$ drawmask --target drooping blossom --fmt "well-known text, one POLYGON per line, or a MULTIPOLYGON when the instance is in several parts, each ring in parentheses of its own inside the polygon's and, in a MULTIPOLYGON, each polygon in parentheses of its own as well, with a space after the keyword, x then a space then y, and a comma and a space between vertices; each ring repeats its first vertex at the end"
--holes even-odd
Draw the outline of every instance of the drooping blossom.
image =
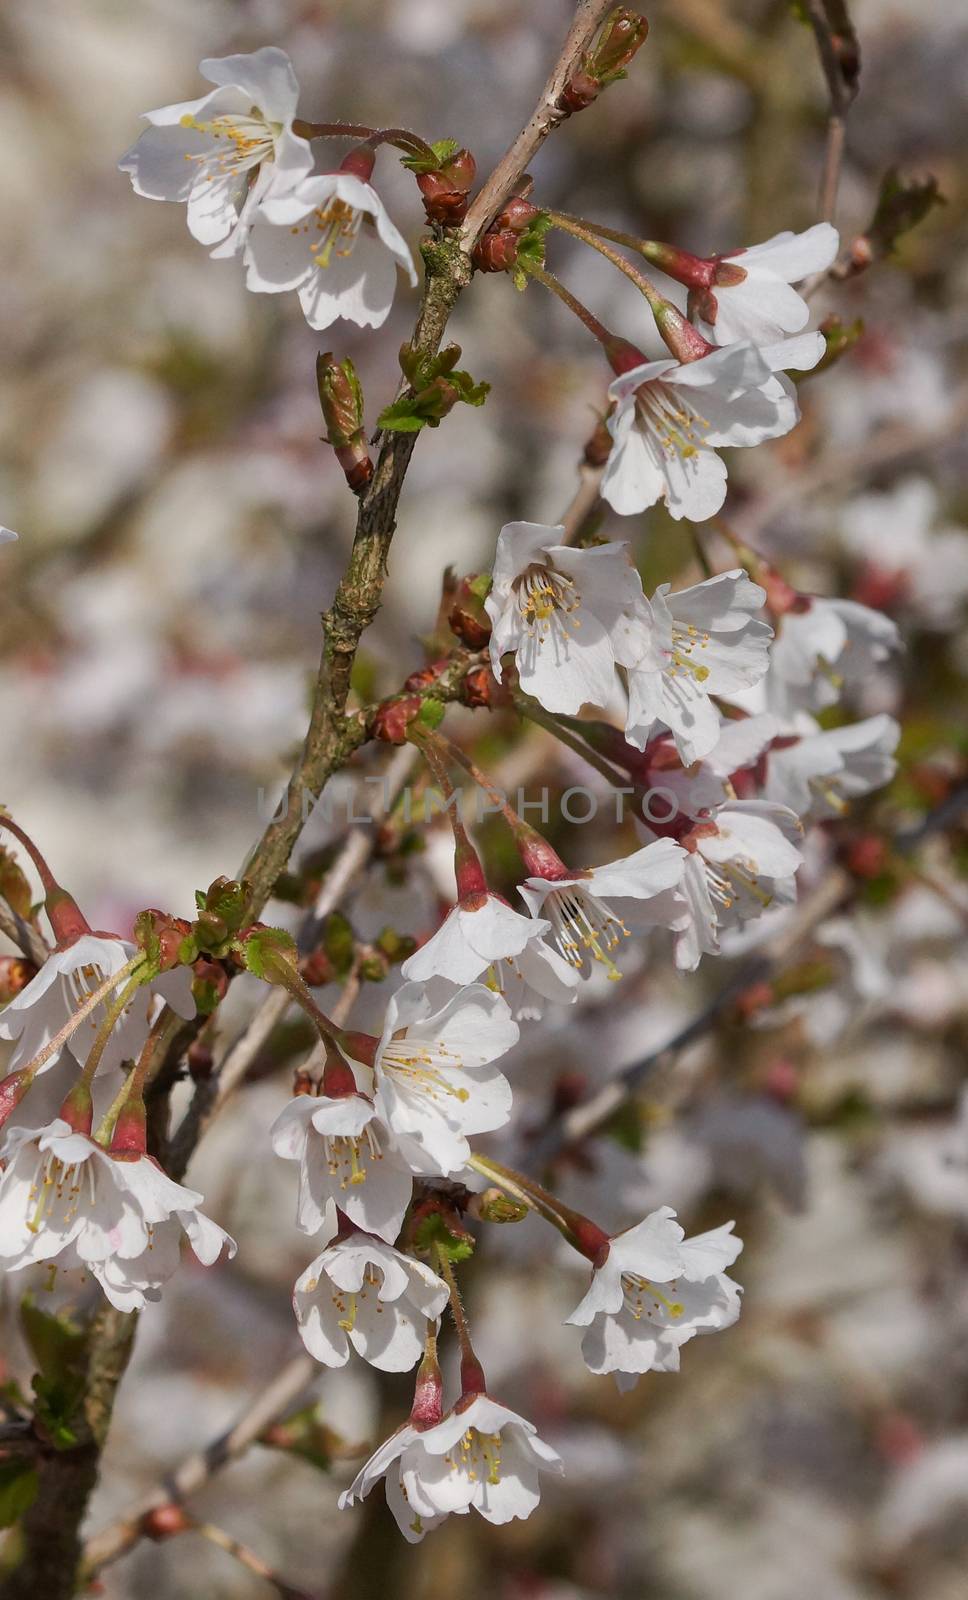
POLYGON ((801 234, 785 231, 760 244, 717 257, 710 286, 690 293, 690 314, 705 337, 721 347, 745 340, 768 346, 804 329, 809 319, 809 305, 791 285, 826 270, 835 259, 839 245, 838 231, 828 222, 819 222, 801 234))
POLYGON ((882 613, 849 600, 802 595, 779 617, 766 685, 768 707, 780 715, 791 716, 801 710, 815 712, 838 703, 845 690, 861 684, 901 646, 896 624, 882 613))
POLYGON ((240 250, 257 209, 268 197, 289 190, 313 170, 313 156, 309 142, 292 131, 299 89, 289 57, 277 47, 266 47, 251 53, 201 61, 200 74, 217 87, 201 98, 144 113, 150 126, 118 164, 129 175, 136 192, 148 198, 186 203, 188 226, 193 236, 205 245, 222 247, 216 253, 229 255, 240 250))
POLYGON ((148 1301, 159 1300, 162 1287, 178 1267, 181 1236, 185 1233, 197 1258, 206 1265, 215 1262, 225 1244, 234 1256, 236 1243, 199 1209, 204 1197, 170 1179, 150 1156, 117 1155, 58 1118, 43 1128, 11 1128, 6 1137, 0 1187, 0 1261, 8 1272, 56 1259, 61 1267, 86 1269, 97 1279, 110 1303, 122 1312, 143 1308, 148 1301))
POLYGON ((450 911, 441 926, 401 967, 403 978, 424 984, 437 976, 456 984, 471 984, 494 965, 521 955, 529 945, 537 943, 548 930, 548 924, 542 925, 516 911, 500 896, 486 889, 462 898, 450 911))
POLYGON ((792 808, 804 822, 840 817, 849 810, 851 801, 890 783, 897 766, 894 756, 901 730, 894 718, 881 714, 836 729, 822 730, 777 739, 770 748, 765 764, 764 798, 792 808))
POLYGON ((442 984, 426 989, 418 983, 406 982, 389 999, 381 1039, 349 1034, 344 1048, 350 1060, 373 1071, 375 1111, 392 1133, 393 1141, 412 1172, 423 1175, 448 1176, 462 1172, 470 1155, 468 1135, 492 1131, 507 1123, 511 1106, 511 1090, 506 1078, 493 1063, 516 1043, 520 1032, 502 996, 477 983, 442 996, 442 984))
POLYGON ((387 1503, 402 1533, 410 1543, 417 1543, 449 1514, 465 1514, 474 1509, 490 1523, 501 1524, 530 1515, 539 1504, 541 1472, 563 1473, 560 1456, 540 1438, 533 1424, 483 1393, 461 1402, 437 1424, 421 1430, 409 1422, 383 1443, 338 1500, 341 1510, 367 1495, 379 1478, 385 1478, 387 1503))
POLYGON ((622 515, 637 514, 663 498, 671 517, 703 522, 720 510, 726 495, 727 467, 716 451, 723 447, 747 447, 787 434, 800 418, 794 385, 782 375, 786 369, 809 370, 820 360, 825 345, 821 334, 803 334, 760 349, 747 341, 719 349, 684 363, 670 357, 648 362, 620 374, 608 390, 616 406, 607 423, 614 442, 602 477, 601 493, 615 511, 622 515))
POLYGON ((359 1228, 391 1243, 398 1235, 412 1192, 412 1176, 389 1130, 368 1098, 354 1093, 338 1096, 297 1094, 281 1111, 269 1133, 276 1155, 299 1163, 300 1173, 297 1225, 311 1235, 324 1230, 330 1239, 335 1234, 337 1206, 359 1228))
POLYGON ((754 614, 763 606, 767 594, 739 568, 672 594, 668 583, 660 586, 650 602, 643 598, 645 648, 628 669, 629 706, 625 736, 630 743, 642 750, 658 722, 670 729, 683 762, 689 765, 712 752, 720 736, 721 719, 710 695, 729 695, 748 688, 766 676, 772 629, 754 614))
POLYGON ((448 1297, 448 1286, 430 1267, 373 1236, 357 1231, 328 1245, 308 1266, 295 1284, 293 1302, 301 1338, 315 1359, 328 1366, 345 1366, 352 1349, 373 1366, 386 1371, 407 1371, 420 1360, 428 1320, 440 1316, 448 1297))
POLYGON ((689 819, 677 819, 678 838, 686 854, 680 891, 688 911, 675 930, 675 957, 678 968, 693 970, 704 953, 719 954, 719 932, 758 917, 771 906, 794 903, 796 895, 794 876, 804 859, 798 846, 804 832, 796 815, 785 806, 753 799, 729 801, 689 825, 689 819))
POLYGON ((612 543, 581 551, 562 543, 566 529, 524 522, 505 524, 499 536, 493 571, 493 588, 484 603, 493 625, 489 648, 494 676, 501 682, 503 655, 513 651, 521 688, 551 712, 574 714, 585 704, 607 705, 615 692, 616 665, 628 663, 645 643, 635 609, 642 604, 641 580, 629 560, 626 544, 612 543))
MULTIPOLYGON (((87 997, 110 975, 121 970, 136 952, 136 945, 111 935, 87 933, 61 949, 54 950, 29 984, 10 1001, 0 1015, 0 1038, 17 1041, 8 1066, 14 1071, 31 1060, 56 1036, 87 997)), ((120 1066, 123 1061, 138 1059, 162 1000, 187 1021, 195 1016, 191 970, 176 967, 138 988, 117 1020, 102 1055, 99 1071, 107 1074, 120 1066)), ((89 1013, 65 1045, 77 1062, 83 1065, 114 996, 110 995, 89 1013)), ((39 1071, 46 1072, 57 1063, 55 1054, 39 1071)))
POLYGON ((854 599, 875 607, 911 609, 926 626, 942 628, 953 624, 968 599, 968 539, 964 528, 953 524, 939 526, 939 497, 933 484, 927 479, 909 476, 889 491, 867 493, 846 504, 839 516, 847 549, 861 564, 851 590, 854 599))
POLYGON ((411 253, 373 186, 352 172, 343 171, 306 178, 293 192, 266 197, 255 216, 245 251, 247 288, 260 293, 296 291, 309 326, 322 331, 341 318, 363 327, 380 327, 389 313, 395 293, 398 265, 405 271, 412 286, 417 280, 411 253))
POLYGON ((554 940, 562 957, 586 976, 594 962, 601 964, 612 980, 621 976, 612 954, 629 933, 655 927, 683 927, 687 907, 680 891, 685 864, 685 852, 670 839, 660 839, 616 862, 583 871, 570 870, 547 849, 541 876, 529 876, 518 889, 534 916, 545 916, 552 925, 554 940))
POLYGON ((742 1242, 732 1234, 733 1222, 687 1240, 670 1207, 663 1206, 632 1228, 611 1238, 604 1260, 594 1266, 589 1290, 567 1322, 586 1328, 581 1351, 593 1373, 614 1373, 620 1390, 631 1388, 644 1371, 679 1371, 681 1347, 693 1337, 725 1328, 737 1320, 740 1308, 740 1287, 724 1273, 742 1251, 742 1242))

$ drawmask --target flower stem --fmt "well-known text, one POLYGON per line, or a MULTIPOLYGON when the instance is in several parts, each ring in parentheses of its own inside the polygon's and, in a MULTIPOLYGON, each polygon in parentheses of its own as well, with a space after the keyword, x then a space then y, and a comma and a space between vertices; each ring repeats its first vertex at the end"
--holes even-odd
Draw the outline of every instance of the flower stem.
POLYGON ((182 1024, 181 1019, 166 1006, 161 1013, 150 1031, 137 1065, 121 1086, 115 1098, 104 1114, 94 1135, 96 1142, 104 1144, 108 1142, 120 1113, 127 1102, 140 1099, 154 1071, 164 1058, 164 1054, 168 1044, 182 1024))
POLYGON ((444 1247, 438 1244, 435 1248, 440 1274, 447 1284, 450 1296, 450 1308, 460 1344, 462 1397, 486 1392, 486 1381, 482 1366, 473 1348, 466 1315, 452 1262, 444 1247))
MULTIPOLYGON (((555 227, 577 238, 599 252, 630 279, 645 297, 654 311, 663 304, 664 298, 654 284, 642 273, 616 251, 610 248, 598 234, 600 230, 591 231, 585 224, 580 223, 563 213, 551 211, 547 213, 555 227)), ((615 237, 614 233, 608 232, 604 237, 615 237)), ((627 238, 622 238, 617 242, 628 243, 627 238)))
POLYGON ((557 296, 579 319, 593 336, 606 350, 615 343, 616 337, 558 278, 535 262, 525 259, 518 262, 528 274, 557 296))
POLYGON ((438 735, 422 728, 418 730, 411 726, 408 735, 426 761, 446 802, 445 810, 453 833, 455 849, 455 873, 457 881, 458 899, 462 900, 474 894, 486 894, 488 890, 486 878, 479 856, 469 837, 456 807, 457 794, 449 775, 444 757, 450 754, 450 744, 438 735))
POLYGON ((431 146, 419 136, 405 129, 392 128, 375 129, 367 125, 339 122, 313 122, 295 118, 292 132, 308 140, 330 137, 345 137, 364 141, 374 146, 381 144, 391 144, 407 152, 436 159, 431 146))
POLYGON ((104 980, 99 986, 89 993, 82 1005, 72 1014, 68 1021, 23 1070, 31 1079, 45 1066, 48 1061, 62 1049, 85 1019, 117 985, 121 981, 131 976, 146 959, 143 951, 139 950, 124 966, 104 980))
POLYGON ((115 997, 105 1009, 105 1014, 98 1028, 79 1080, 81 1084, 89 1087, 93 1080, 108 1042, 119 1019, 144 980, 142 973, 130 977, 115 997))
POLYGON ((593 1262, 609 1241, 609 1236, 596 1224, 582 1214, 566 1206, 535 1181, 516 1171, 507 1168, 488 1157, 472 1154, 468 1164, 483 1175, 492 1180, 555 1227, 575 1249, 593 1262))
POLYGON ((568 730, 551 714, 544 711, 540 705, 520 692, 515 697, 515 706, 521 715, 544 728, 601 774, 614 787, 625 787, 624 776, 600 755, 568 730))
POLYGON ((0 826, 14 835, 28 853, 40 879, 45 892, 45 908, 58 945, 65 945, 91 932, 90 926, 71 895, 57 883, 44 857, 31 839, 8 814, 0 811, 0 826))

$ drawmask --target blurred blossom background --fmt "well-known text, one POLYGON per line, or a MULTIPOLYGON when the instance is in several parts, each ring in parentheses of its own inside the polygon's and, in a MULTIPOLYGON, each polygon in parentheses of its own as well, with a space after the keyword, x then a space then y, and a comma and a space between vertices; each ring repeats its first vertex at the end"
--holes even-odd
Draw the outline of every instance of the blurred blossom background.
MULTIPOLYGON (((582 1292, 584 1270, 532 1220, 486 1233, 467 1276, 471 1312, 492 1389, 532 1418, 567 1461, 530 1521, 501 1529, 454 1518, 415 1549, 402 1542, 377 1491, 361 1510, 335 1511, 363 1448, 404 1417, 409 1388, 355 1363, 316 1386, 331 1457, 320 1466, 259 1446, 208 1484, 192 1508, 251 1543, 293 1586, 320 1596, 487 1600, 965 1600, 968 1565, 968 939, 968 835, 951 825, 901 865, 889 857, 859 885, 853 908, 809 939, 777 987, 650 1076, 635 1107, 551 1174, 565 1196, 617 1227, 665 1202, 693 1232, 736 1216, 745 1314, 729 1333, 689 1344, 680 1378, 651 1373, 627 1396, 585 1372, 575 1332, 560 1325, 582 1292)), ((182 209, 137 199, 116 165, 146 109, 201 94, 198 60, 277 43, 294 59, 305 117, 404 125, 469 145, 485 174, 528 115, 572 13, 564 0, 7 0, 0 15, 0 275, 4 304, 0 517, 21 539, 3 551, 0 584, 1 799, 32 833, 96 926, 124 931, 145 904, 190 915, 194 889, 240 869, 282 787, 305 727, 320 621, 349 549, 356 505, 321 434, 313 366, 318 349, 354 357, 373 418, 393 392, 417 299, 403 284, 383 332, 309 331, 295 298, 248 295, 236 262, 212 262, 187 234, 182 209)), ((838 364, 801 384, 802 424, 789 438, 730 458, 734 515, 799 587, 881 605, 900 622, 907 652, 864 686, 851 714, 889 711, 903 723, 897 780, 845 823, 813 833, 804 881, 813 884, 852 839, 913 829, 964 779, 968 490, 963 473, 968 285, 968 16, 959 0, 851 0, 864 56, 836 219, 847 243, 868 224, 886 170, 935 174, 947 199, 872 272, 822 291, 813 306, 865 331, 838 364)), ((654 0, 650 38, 625 82, 552 137, 533 166, 538 201, 707 254, 814 222, 827 102, 811 34, 784 0, 654 0)), ((478 276, 450 324, 469 370, 493 386, 484 410, 461 407, 420 440, 405 489, 384 604, 358 667, 361 694, 387 693, 423 661, 444 567, 488 567, 501 523, 517 517, 553 523, 566 506, 609 379, 594 343, 541 289, 478 276)), ((191 1260, 143 1320, 90 1522, 97 1529, 232 1420, 297 1347, 288 1295, 312 1248, 294 1229, 294 1171, 270 1155, 265 1130, 288 1096, 299 1029, 288 1029, 202 1144, 188 1177, 243 1249, 208 1272, 191 1260)), ((494 1150, 518 1154, 552 1108, 663 1043, 728 977, 727 961, 682 982, 662 941, 626 952, 625 978, 524 1037, 513 1062, 517 1121, 494 1150)), ((106 1598, 258 1597, 268 1586, 200 1538, 138 1547, 100 1578, 106 1598)), ((370 873, 346 908, 358 933, 428 931, 452 885, 448 840, 432 832, 422 855, 370 873)), ((538 733, 456 719, 507 787, 599 782, 538 733)), ((555 235, 548 260, 611 327, 656 350, 636 291, 601 258, 555 235)), ((646 586, 700 577, 688 529, 657 511, 604 529, 632 540, 646 586)), ((555 843, 592 865, 635 846, 608 806, 585 828, 552 825, 555 843)), ((424 229, 414 182, 385 151, 376 170, 392 214, 414 248, 424 229)), ((354 776, 341 776, 303 838, 309 852, 338 835, 354 776)), ((17 1377, 27 1370, 9 1294, 0 1367, 17 1377)), ((353 1013, 357 1027, 377 1020, 389 986, 369 985, 353 1013)), ((497 830, 484 830, 498 882, 514 870, 497 830)), ((238 983, 224 1029, 238 1028, 253 997, 238 983)), ((767 916, 742 939, 745 951, 777 926, 767 916)))

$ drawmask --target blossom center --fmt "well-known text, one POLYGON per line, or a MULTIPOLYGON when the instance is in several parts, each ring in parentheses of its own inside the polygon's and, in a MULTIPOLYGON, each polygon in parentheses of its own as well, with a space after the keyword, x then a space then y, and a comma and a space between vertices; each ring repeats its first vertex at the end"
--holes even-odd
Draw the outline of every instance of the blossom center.
POLYGON ((461 1057, 440 1044, 433 1046, 404 1038, 391 1040, 382 1053, 380 1064, 383 1070, 400 1082, 401 1087, 413 1090, 433 1101, 449 1097, 465 1103, 469 1098, 469 1091, 450 1082, 447 1076, 448 1069, 461 1067, 461 1057))
POLYGON ((443 1458, 451 1470, 465 1474, 470 1483, 480 1482, 495 1486, 500 1482, 501 1448, 501 1434, 480 1434, 476 1428, 470 1428, 463 1434, 456 1447, 443 1458))
POLYGON ((771 904, 773 896, 762 888, 758 880, 755 864, 751 862, 712 863, 704 858, 704 863, 707 885, 712 899, 720 904, 724 910, 730 910, 744 893, 752 896, 764 910, 771 904))
POLYGON ((317 207, 309 214, 304 222, 291 228, 291 234, 308 234, 312 231, 316 235, 308 245, 314 265, 324 270, 330 266, 333 256, 346 258, 352 254, 364 214, 337 198, 325 207, 317 207))
POLYGON ((249 114, 227 113, 218 115, 207 121, 198 120, 189 113, 180 118, 180 126, 206 135, 218 143, 212 148, 188 155, 184 158, 214 169, 206 173, 209 181, 217 175, 240 174, 274 157, 276 131, 254 107, 249 114))
MULTIPOLYGON (((625 1307, 637 1322, 643 1319, 654 1320, 655 1313, 664 1314, 674 1320, 682 1316, 686 1307, 679 1301, 673 1299, 649 1280, 632 1273, 623 1273, 622 1280, 625 1307)), ((674 1280, 667 1288, 675 1289, 676 1284, 674 1280)))
POLYGON ((552 567, 539 563, 533 563, 515 580, 514 587, 518 609, 525 626, 540 645, 553 630, 570 633, 580 628, 581 620, 576 614, 580 608, 580 596, 572 580, 552 567))
POLYGON ((90 1199, 93 1204, 95 1193, 95 1178, 92 1162, 83 1161, 67 1166, 53 1154, 49 1154, 38 1168, 28 1192, 28 1215, 26 1224, 30 1233, 38 1234, 45 1224, 57 1223, 65 1228, 70 1226, 77 1214, 83 1187, 83 1176, 87 1177, 90 1199))
POLYGON ((690 675, 697 685, 704 683, 710 675, 710 668, 694 658, 696 653, 707 648, 710 641, 709 631, 700 631, 695 625, 672 622, 670 643, 666 653, 668 657, 667 675, 670 679, 682 674, 690 675))
POLYGON ((610 954, 629 933, 629 929, 604 903, 591 893, 574 885, 551 891, 543 905, 553 925, 557 947, 564 958, 576 969, 583 970, 588 956, 606 967, 609 979, 617 980, 621 975, 610 954))
POLYGON ((712 425, 676 389, 660 380, 651 380, 641 385, 636 392, 636 407, 639 421, 644 430, 654 438, 667 459, 677 455, 684 460, 694 457, 705 444, 705 436, 712 425))
POLYGON ((367 1126, 360 1135, 324 1135, 324 1147, 329 1175, 338 1181, 341 1188, 355 1187, 364 1183, 368 1175, 368 1163, 382 1161, 383 1153, 376 1136, 371 1127, 367 1126))

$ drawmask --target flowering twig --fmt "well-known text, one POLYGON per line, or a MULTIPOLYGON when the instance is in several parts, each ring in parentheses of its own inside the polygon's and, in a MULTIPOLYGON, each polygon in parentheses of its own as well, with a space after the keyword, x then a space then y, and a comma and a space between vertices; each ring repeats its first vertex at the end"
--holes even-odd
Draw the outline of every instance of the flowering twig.
POLYGON ((829 96, 829 106, 825 155, 819 195, 819 214, 822 220, 832 220, 835 215, 838 189, 845 148, 847 115, 859 88, 860 59, 857 39, 848 13, 846 0, 803 0, 805 12, 814 33, 829 96))

